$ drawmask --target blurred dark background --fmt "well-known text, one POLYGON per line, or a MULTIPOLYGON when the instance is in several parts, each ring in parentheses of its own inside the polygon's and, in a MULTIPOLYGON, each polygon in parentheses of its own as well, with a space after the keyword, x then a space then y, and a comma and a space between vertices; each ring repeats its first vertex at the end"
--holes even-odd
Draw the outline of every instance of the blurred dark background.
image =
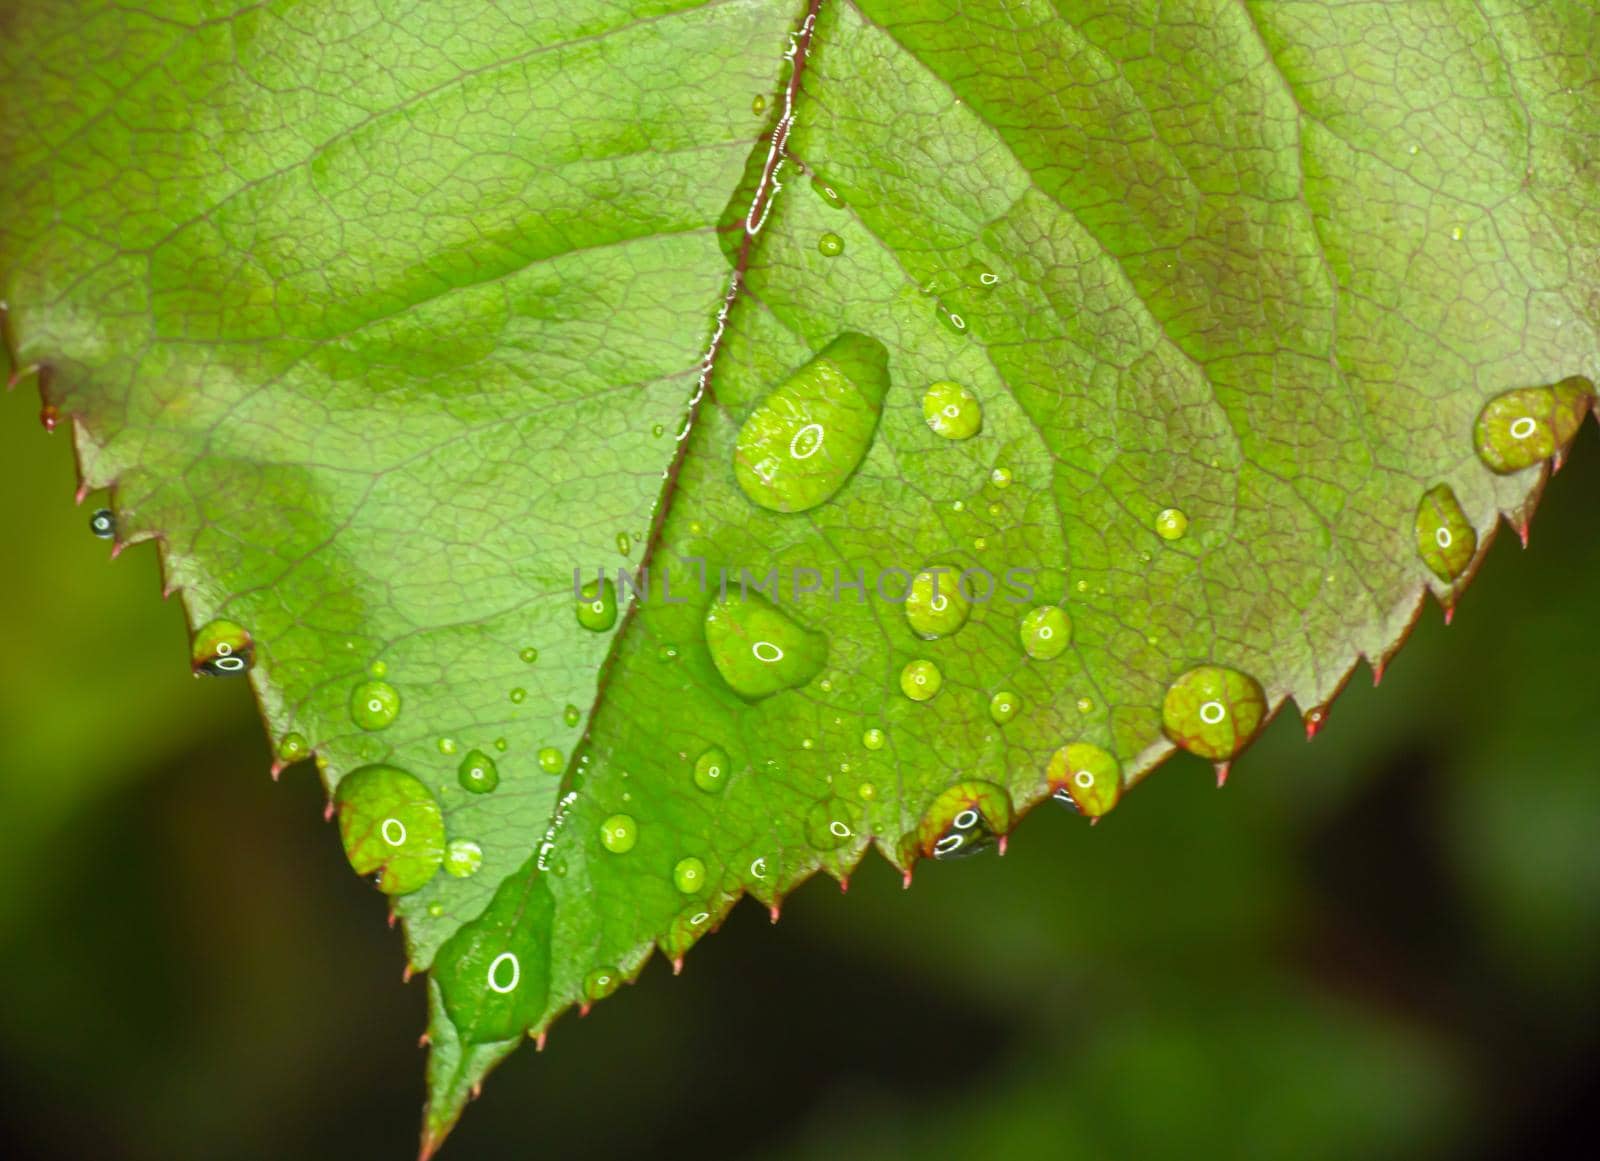
MULTIPOLYGON (((1600 536, 1600 434, 1592 423, 1548 492, 1526 552, 1503 530, 1449 629, 1431 604, 1377 691, 1363 666, 1311 745, 1292 712, 1280 717, 1219 794, 1201 762, 1173 760, 1095 830, 1052 808, 1027 818, 1005 857, 923 867, 911 892, 873 855, 842 898, 829 880, 798 892, 775 929, 747 902, 674 979, 662 961, 587 1018, 563 1017, 542 1056, 526 1047, 493 1077, 442 1158, 1068 1158, 1545 1158, 1592 1155, 1600 1052, 1600 536)), ((0 1152, 15 1158, 410 1158, 422 1099, 424 987, 401 984, 401 937, 385 926, 383 898, 347 870, 311 766, 292 767, 276 785, 246 684, 190 680, 180 608, 161 601, 154 549, 141 545, 113 563, 73 500, 70 439, 38 428, 35 393, 0 395, 0 533, 9 549, 0 589, 0 1152)))

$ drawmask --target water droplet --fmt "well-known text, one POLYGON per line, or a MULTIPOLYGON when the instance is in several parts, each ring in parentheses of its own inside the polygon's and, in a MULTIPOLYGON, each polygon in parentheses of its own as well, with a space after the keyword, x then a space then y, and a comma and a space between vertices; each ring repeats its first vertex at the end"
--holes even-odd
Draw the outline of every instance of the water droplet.
POLYGON ((458 747, 457 743, 454 739, 447 737, 440 737, 436 743, 438 749, 441 754, 447 755, 454 754, 458 747))
POLYGON ((976 551, 984 551, 987 547, 987 538, 979 536, 973 542, 973 546, 976 551))
POLYGON ((674 661, 679 657, 679 652, 676 646, 671 644, 664 644, 659 647, 657 652, 658 660, 664 663, 669 663, 674 661))
POLYGON ((991 483, 997 488, 1003 489, 1009 487, 1013 480, 1013 473, 1008 469, 1001 467, 996 467, 991 471, 990 476, 991 483))
POLYGON ((814 191, 830 206, 841 209, 848 205, 842 195, 832 186, 823 181, 818 177, 813 177, 811 185, 814 191))
POLYGON ((1058 606, 1042 606, 1032 610, 1022 618, 1019 628, 1019 635, 1023 649, 1030 657, 1040 660, 1049 660, 1058 656, 1067 649, 1071 640, 1071 623, 1065 611, 1058 606))
POLYGON ((1095 707, 1094 701, 1088 697, 1079 697, 1076 701, 1076 707, 1080 714, 1087 714, 1092 712, 1095 707))
POLYGON ((611 629, 617 618, 617 603, 614 583, 608 578, 601 583, 592 580, 581 588, 582 599, 575 603, 577 619, 581 626, 592 631, 601 632, 611 629))
POLYGON ((530 646, 524 648, 519 651, 519 657, 524 663, 533 664, 538 660, 539 652, 536 648, 530 646))
POLYGON ((1484 464, 1497 473, 1506 474, 1524 469, 1565 451, 1593 403, 1594 388, 1587 380, 1573 376, 1553 386, 1516 389, 1497 395, 1484 406, 1476 422, 1474 436, 1476 449, 1484 464))
POLYGON ((378 889, 395 896, 415 891, 432 879, 444 856, 444 824, 439 805, 427 786, 409 773, 388 765, 367 765, 354 770, 338 782, 334 797, 342 840, 348 860, 358 875, 378 874, 378 889))
POLYGON ((1179 539, 1185 535, 1189 522, 1187 515, 1177 508, 1169 507, 1158 512, 1155 521, 1155 529, 1162 538, 1170 541, 1179 539))
POLYGON ((1230 758, 1249 743, 1266 717, 1265 696, 1259 684, 1250 676, 1226 667, 1206 665, 1188 671, 1178 678, 1166 692, 1162 713, 1164 729, 1170 739, 1185 749, 1207 759, 1218 760, 1230 758))
POLYGON ((923 415, 930 428, 937 434, 947 439, 964 440, 976 434, 982 426, 982 407, 976 397, 961 384, 950 380, 941 380, 930 385, 923 398, 923 415))
POLYGON ((100 508, 93 512, 89 522, 89 528, 93 535, 102 539, 112 539, 116 533, 116 524, 112 510, 105 508, 100 508))
POLYGON ((862 743, 867 749, 875 751, 880 750, 885 746, 886 737, 883 730, 875 727, 866 730, 862 736, 862 743))
POLYGON ((616 854, 624 854, 633 849, 637 839, 637 824, 632 816, 625 814, 616 814, 609 817, 601 824, 600 835, 602 843, 607 850, 616 854))
POLYGON ((521 687, 514 687, 508 693, 509 700, 514 704, 520 704, 526 699, 526 690, 521 687))
POLYGON ((876 431, 882 399, 888 387, 888 353, 878 340, 856 332, 845 332, 771 391, 745 420, 737 438, 733 468, 739 486, 750 500, 763 508, 784 513, 805 511, 824 503, 838 491, 863 459, 876 431))
POLYGON ((1110 753, 1098 746, 1086 743, 1073 743, 1058 749, 1048 762, 1047 773, 1054 800, 1089 818, 1097 818, 1116 806, 1122 790, 1120 765, 1110 753))
POLYGON ((537 760, 542 770, 547 774, 556 775, 560 774, 564 768, 565 764, 563 755, 559 749, 547 746, 542 748, 538 751, 537 760))
POLYGON ((498 769, 494 760, 482 751, 474 749, 468 752, 462 760, 458 768, 458 782, 463 789, 476 794, 489 793, 497 788, 499 781, 498 769))
POLYGON ((927 659, 918 659, 910 662, 903 668, 900 679, 901 688, 905 696, 915 701, 927 701, 934 697, 942 686, 942 674, 934 662, 927 659))
POLYGON ((608 965, 594 969, 586 974, 583 983, 583 990, 586 1001, 591 1004, 596 1003, 608 997, 615 992, 622 982, 621 971, 614 966, 608 965))
POLYGON ((998 724, 1004 724, 1013 719, 1019 708, 1019 699, 1016 693, 1009 690, 1003 690, 993 695, 990 704, 990 713, 993 720, 998 724))
POLYGON ((615 542, 618 551, 621 555, 626 556, 631 552, 632 542, 626 531, 617 533, 615 542))
POLYGON ((488 906, 442 945, 433 958, 433 975, 441 990, 445 1013, 463 1041, 470 1044, 500 1042, 516 1037, 539 1022, 547 1005, 550 964, 550 935, 555 907, 548 881, 531 862, 520 871, 512 873, 501 882, 488 906))
POLYGON ((1442 582, 1451 583, 1463 574, 1474 556, 1477 545, 1476 532, 1467 519, 1451 488, 1442 484, 1425 493, 1418 507, 1415 518, 1415 538, 1418 551, 1424 563, 1442 582))
POLYGON ((820 235, 817 244, 818 251, 825 257, 834 257, 843 253, 844 247, 844 241, 837 233, 827 232, 820 235))
POLYGON ((838 849, 856 838, 861 830, 859 808, 838 797, 827 797, 814 803, 808 812, 805 824, 805 832, 808 842, 816 849, 826 851, 838 849))
POLYGON ((277 752, 278 758, 285 763, 290 763, 302 760, 309 755, 309 745, 306 738, 299 732, 291 731, 283 736, 278 745, 277 752))
POLYGON ((858 787, 858 796, 865 801, 870 801, 876 798, 876 788, 874 784, 870 782, 863 782, 858 787))
POLYGON ((673 882, 678 891, 685 894, 695 894, 705 888, 707 875, 705 864, 697 857, 689 856, 678 861, 673 870, 673 882))
POLYGON ((968 332, 968 325, 963 316, 952 311, 941 303, 935 306, 936 317, 941 324, 953 334, 964 335, 968 332))
POLYGON ((499 752, 505 752, 508 748, 508 742, 506 738, 502 736, 494 739, 493 745, 499 752))
POLYGON ((710 793, 720 791, 731 772, 730 756, 720 746, 711 746, 701 753, 696 761, 693 773, 693 781, 700 790, 710 793))
POLYGON ((449 842, 444 861, 445 870, 452 876, 458 878, 467 878, 472 876, 482 867, 483 853, 478 843, 469 840, 457 839, 449 842))
POLYGON ((430 918, 440 918, 444 915, 445 911, 443 903, 438 901, 434 901, 427 906, 426 911, 430 918))
POLYGON ((729 687, 745 698, 756 699, 806 684, 823 669, 827 656, 827 639, 822 633, 807 630, 763 598, 752 594, 713 602, 704 621, 706 643, 717 670, 729 687))
POLYGON ((917 845, 923 855, 943 860, 969 856, 993 846, 997 836, 1007 833, 1011 827, 1013 812, 1010 797, 1003 788, 985 781, 965 780, 949 787, 938 796, 923 815, 916 832, 917 845))
POLYGON ((374 731, 385 729, 395 721, 400 711, 401 702, 399 692, 387 682, 374 680, 357 684, 350 693, 349 710, 353 722, 363 730, 374 731))
POLYGON ((217 677, 239 676, 248 671, 253 665, 253 641, 249 632, 234 622, 219 619, 211 621, 196 631, 191 648, 191 662, 194 673, 217 677))
POLYGON ((767 105, 767 96, 758 93, 753 99, 751 105, 752 114, 759 116, 765 112, 767 105))
POLYGON ((912 630, 926 640, 954 634, 964 626, 970 614, 970 604, 960 587, 959 570, 952 566, 928 566, 913 577, 904 605, 905 616, 912 630))

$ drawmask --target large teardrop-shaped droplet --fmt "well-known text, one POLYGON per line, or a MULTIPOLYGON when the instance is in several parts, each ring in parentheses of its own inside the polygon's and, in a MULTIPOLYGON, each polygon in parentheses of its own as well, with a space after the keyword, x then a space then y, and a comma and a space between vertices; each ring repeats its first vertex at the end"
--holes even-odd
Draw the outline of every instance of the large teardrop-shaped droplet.
POLYGON ((729 687, 745 698, 760 699, 783 690, 802 687, 820 672, 826 662, 828 649, 826 635, 803 627, 760 596, 752 594, 718 600, 708 610, 704 624, 706 642, 716 668, 729 687))
POLYGON ((1011 829, 1013 809, 1009 794, 1000 786, 981 780, 965 780, 949 787, 938 796, 923 815, 916 833, 917 850, 924 856, 942 860, 969 856, 993 846, 998 836, 1003 836, 1011 829))
POLYGON ((888 352, 880 341, 858 332, 845 332, 773 389, 746 419, 739 433, 734 458, 734 474, 745 495, 760 507, 783 513, 801 512, 822 504, 836 493, 860 463, 873 439, 888 381, 888 352))
POLYGON ((1594 386, 1582 377, 1570 377, 1552 386, 1508 390, 1490 400, 1479 414, 1473 435, 1478 455, 1491 470, 1503 474, 1515 472, 1565 452, 1594 400, 1594 386))
POLYGON ((1087 743, 1074 743, 1059 748, 1049 761, 1047 773, 1054 800, 1091 819, 1097 818, 1111 810, 1119 801, 1122 789, 1120 765, 1114 756, 1099 746, 1087 743))
POLYGON ((1424 494, 1415 515, 1415 535, 1418 552, 1429 569, 1444 583, 1452 583, 1464 573, 1476 552, 1477 536, 1450 487, 1442 484, 1424 494))
POLYGON ((524 867, 503 880, 486 909, 442 945, 433 960, 433 974, 439 985, 447 1015, 463 1041, 474 1044, 508 1040, 534 1027, 543 1015, 548 997, 550 967, 551 927, 556 904, 544 877, 533 858, 524 867))
POLYGON ((357 768, 339 781, 334 797, 342 840, 349 862, 359 875, 378 873, 378 888, 388 895, 412 893, 433 878, 445 854, 445 829, 439 804, 425 783, 397 767, 377 764, 357 768))
POLYGON ((1164 729, 1170 739, 1183 748, 1202 757, 1216 761, 1229 759, 1251 740, 1264 722, 1267 708, 1264 693, 1255 679, 1241 672, 1223 666, 1205 665, 1187 671, 1170 686, 1165 696, 1162 713, 1164 729))

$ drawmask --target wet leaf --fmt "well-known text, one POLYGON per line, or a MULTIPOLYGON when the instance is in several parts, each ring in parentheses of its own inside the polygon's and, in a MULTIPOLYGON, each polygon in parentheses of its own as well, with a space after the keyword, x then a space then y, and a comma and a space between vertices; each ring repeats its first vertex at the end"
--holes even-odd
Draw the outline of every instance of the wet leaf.
POLYGON ((353 864, 386 879, 415 966, 431 973, 429 1149, 440 1141, 489 1067, 569 1007, 603 999, 660 945, 677 958, 747 892, 771 907, 818 868, 843 878, 870 844, 902 867, 938 848, 975 847, 1055 791, 1097 817, 1179 745, 1225 761, 1286 698, 1320 716, 1360 657, 1382 666, 1431 590, 1453 603, 1504 514, 1520 526, 1593 402, 1600 304, 1600 17, 1577 6, 1132 5, 1116 16, 1016 9, 1003 30, 978 9, 915 2, 605 6, 401 6, 383 0, 141 10, 23 0, 3 16, 0 146, 0 288, 14 369, 37 377, 51 423, 70 419, 86 486, 112 488, 118 545, 154 539, 196 630, 194 664, 247 674, 285 761, 314 754, 345 820, 353 864), (385 852, 384 823, 407 820, 404 857, 385 852))

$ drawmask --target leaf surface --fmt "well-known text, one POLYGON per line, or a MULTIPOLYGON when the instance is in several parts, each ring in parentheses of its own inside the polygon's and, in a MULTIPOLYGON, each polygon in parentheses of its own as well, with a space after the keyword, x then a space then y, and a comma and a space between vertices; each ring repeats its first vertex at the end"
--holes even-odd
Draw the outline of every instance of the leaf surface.
POLYGON ((1576 5, 949 5, 920 3, 565 5, 546 11, 350 0, 133 9, 28 0, 4 18, 0 258, 14 366, 37 370, 48 405, 72 419, 86 488, 113 487, 121 540, 155 539, 213 665, 217 641, 240 652, 284 761, 315 751, 354 860, 389 889, 431 993, 429 1150, 493 1063, 568 1008, 603 998, 660 947, 676 960, 746 892, 772 907, 818 868, 844 878, 870 844, 897 865, 978 848, 1058 789, 1096 815, 1179 745, 1225 764, 1286 698, 1315 726, 1359 657, 1381 670, 1430 589, 1451 607, 1503 513, 1520 525, 1586 409, 1600 362, 1600 15, 1576 5), (573 586, 624 568, 645 598, 573 586))

